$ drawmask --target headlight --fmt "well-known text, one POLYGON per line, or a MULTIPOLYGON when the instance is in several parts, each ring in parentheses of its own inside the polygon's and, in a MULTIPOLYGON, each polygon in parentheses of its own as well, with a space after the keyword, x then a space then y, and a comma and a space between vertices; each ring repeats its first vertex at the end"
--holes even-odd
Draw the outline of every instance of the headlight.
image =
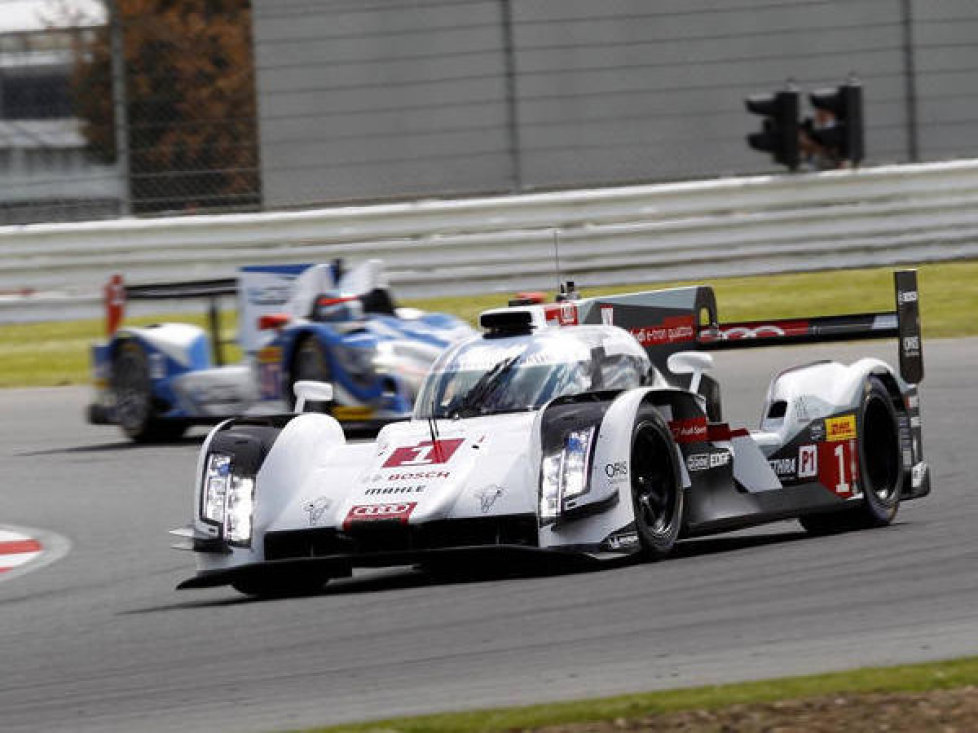
POLYGON ((590 456, 595 426, 571 430, 565 437, 562 446, 558 452, 545 456, 542 463, 540 499, 540 516, 545 522, 556 520, 558 512, 574 507, 574 500, 589 490, 588 478, 590 465, 590 456))
POLYGON ((230 483, 231 457, 227 455, 214 453, 208 456, 203 490, 202 505, 202 520, 222 525, 224 521, 227 490, 230 483))
POLYGON ((252 533, 255 477, 235 474, 232 457, 225 454, 213 453, 208 456, 203 488, 201 512, 202 519, 222 527, 224 536, 229 543, 244 546, 250 546, 252 533))

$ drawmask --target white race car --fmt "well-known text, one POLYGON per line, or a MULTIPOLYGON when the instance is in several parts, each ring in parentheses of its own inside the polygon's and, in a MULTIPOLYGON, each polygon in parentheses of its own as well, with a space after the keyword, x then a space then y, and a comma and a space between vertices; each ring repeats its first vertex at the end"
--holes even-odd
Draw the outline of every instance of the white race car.
MULTIPOLYGON (((638 553, 654 558, 666 556, 681 538, 796 517, 809 531, 821 533, 890 523, 900 502, 929 494, 929 473, 921 451, 917 384, 922 374, 916 279, 913 271, 897 273, 896 312, 718 325, 712 289, 704 286, 539 304, 518 304, 481 314, 482 334, 447 349, 432 367, 419 393, 412 420, 386 426, 372 443, 348 443, 338 422, 316 413, 228 420, 210 432, 199 455, 192 525, 175 532, 196 555, 198 573, 178 587, 197 588, 229 584, 245 594, 272 595, 315 592, 330 578, 348 576, 354 568, 474 559, 487 553, 561 553, 600 559, 638 553), (880 360, 865 358, 850 365, 822 361, 781 372, 771 382, 759 430, 734 427, 722 421, 718 385, 710 376, 711 350, 759 345, 899 336, 901 374, 880 360)), ((330 386, 304 382, 297 385, 297 403, 325 399, 330 386)))

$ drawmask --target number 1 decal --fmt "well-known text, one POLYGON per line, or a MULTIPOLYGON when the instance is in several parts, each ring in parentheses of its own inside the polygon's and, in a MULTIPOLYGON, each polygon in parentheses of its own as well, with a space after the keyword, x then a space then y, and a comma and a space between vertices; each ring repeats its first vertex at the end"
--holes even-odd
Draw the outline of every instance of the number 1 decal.
POLYGON ((851 485, 846 478, 846 465, 848 462, 846 459, 844 445, 846 444, 840 443, 835 448, 834 453, 838 461, 838 482, 835 487, 835 493, 842 495, 847 495, 851 493, 851 485))
POLYGON ((858 494, 859 467, 857 461, 857 447, 855 438, 835 443, 831 451, 823 450, 818 452, 818 481, 829 490, 841 498, 849 498, 858 494))

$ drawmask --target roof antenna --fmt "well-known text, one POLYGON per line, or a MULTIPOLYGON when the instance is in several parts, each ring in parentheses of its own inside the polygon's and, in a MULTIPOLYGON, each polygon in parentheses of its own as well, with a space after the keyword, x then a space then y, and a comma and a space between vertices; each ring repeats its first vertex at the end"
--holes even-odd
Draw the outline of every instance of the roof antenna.
POLYGON ((440 454, 441 450, 437 426, 436 401, 434 394, 432 396, 431 410, 429 414, 428 423, 432 444, 436 459, 441 462, 442 458, 440 454))
POLYGON ((555 264, 558 292, 562 291, 562 286, 559 255, 559 230, 556 228, 552 229, 553 236, 555 264))
POLYGON ((564 284, 560 279, 560 230, 554 227, 553 231, 554 235, 554 267, 557 272, 557 300, 560 300, 560 296, 564 291, 564 284))

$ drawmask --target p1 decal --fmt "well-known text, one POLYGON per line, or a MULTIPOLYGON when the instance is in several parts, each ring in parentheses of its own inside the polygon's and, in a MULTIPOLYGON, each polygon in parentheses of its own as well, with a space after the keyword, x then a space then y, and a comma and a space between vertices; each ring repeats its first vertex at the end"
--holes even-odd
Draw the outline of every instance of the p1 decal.
POLYGON ((678 443, 689 443, 702 442, 706 440, 708 436, 707 421, 705 416, 672 421, 668 423, 674 439, 678 443))
POLYGON ((818 450, 818 479, 821 484, 841 498, 851 498, 859 493, 858 486, 859 476, 858 455, 855 438, 844 441, 837 441, 834 446, 825 446, 823 450, 818 450))
POLYGON ((810 478, 814 478, 818 476, 818 446, 814 444, 800 446, 798 456, 798 479, 810 478))
POLYGON ((395 520, 403 524, 407 523, 410 515, 416 506, 417 502, 403 502, 399 503, 354 505, 350 510, 343 523, 343 529, 348 530, 353 523, 365 521, 395 520))
POLYGON ((854 413, 842 416, 829 418, 825 418, 825 428, 826 434, 825 439, 830 442, 836 442, 856 439, 856 422, 854 413))
POLYGON ((406 466, 422 466, 447 463, 465 440, 461 438, 427 441, 410 446, 401 446, 395 449, 385 462, 382 467, 387 468, 406 466))

